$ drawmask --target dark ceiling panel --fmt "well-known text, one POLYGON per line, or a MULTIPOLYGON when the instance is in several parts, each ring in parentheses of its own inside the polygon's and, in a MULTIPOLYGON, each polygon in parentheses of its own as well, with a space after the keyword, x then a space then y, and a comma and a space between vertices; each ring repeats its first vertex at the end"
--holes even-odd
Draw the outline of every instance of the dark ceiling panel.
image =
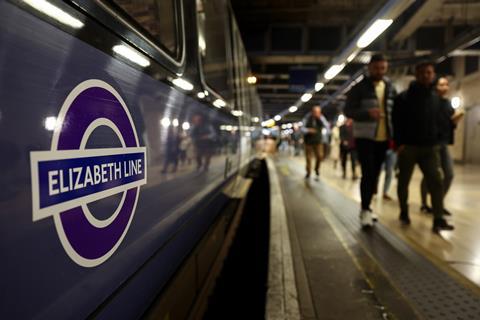
POLYGON ((302 51, 302 27, 272 27, 271 34, 271 50, 274 51, 302 51))
POLYGON ((423 27, 417 30, 417 49, 422 50, 431 50, 440 49, 443 47, 445 40, 445 27, 423 27))
MULTIPOLYGON (((300 98, 301 93, 286 93, 285 85, 289 83, 288 73, 291 67, 314 65, 321 74, 343 44, 351 40, 349 36, 371 17, 374 10, 378 10, 386 0, 231 0, 239 26, 252 66, 253 73, 258 76, 258 87, 262 101, 265 106, 265 114, 274 115, 290 106, 300 98)), ((440 11, 432 13, 435 17, 427 19, 416 32, 406 41, 391 43, 394 36, 427 0, 419 0, 402 14, 386 32, 369 46, 366 51, 381 51, 397 63, 419 53, 418 50, 437 50, 444 47, 447 34, 445 27, 450 24, 454 27, 451 33, 454 38, 470 27, 471 14, 465 16, 470 20, 452 21, 448 12, 455 14, 454 5, 461 5, 467 8, 466 3, 475 3, 470 0, 446 0, 440 11)), ((287 117, 297 118, 308 111, 311 105, 323 101, 345 83, 347 79, 361 68, 367 59, 360 59, 360 56, 367 57, 372 53, 362 54, 353 62, 347 65, 343 71, 309 102, 296 113, 287 117)), ((452 59, 447 59, 438 66, 438 73, 450 75, 452 71, 452 59)), ((469 70, 479 68, 473 58, 468 59, 469 70)), ((409 68, 399 67, 393 72, 404 73, 409 68)), ((342 107, 343 101, 332 106, 332 111, 342 107)), ((467 49, 474 51, 480 49, 480 43, 467 49)))
POLYGON ((335 51, 340 47, 342 35, 342 27, 310 27, 308 35, 309 39, 309 44, 308 49, 312 51, 335 51))

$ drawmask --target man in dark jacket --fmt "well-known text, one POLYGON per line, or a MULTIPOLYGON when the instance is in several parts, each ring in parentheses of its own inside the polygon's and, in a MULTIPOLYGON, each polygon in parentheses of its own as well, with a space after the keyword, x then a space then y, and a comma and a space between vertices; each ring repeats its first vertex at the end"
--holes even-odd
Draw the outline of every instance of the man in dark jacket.
POLYGON ((319 174, 320 164, 323 159, 324 152, 323 148, 322 139, 322 129, 326 128, 328 124, 324 118, 322 117, 321 108, 320 106, 313 106, 310 114, 307 118, 305 122, 304 137, 305 151, 306 161, 306 176, 307 180, 310 176, 311 168, 311 159, 313 154, 315 158, 315 171, 316 177, 318 180, 319 174))
POLYGON ((380 54, 372 56, 368 68, 369 74, 360 82, 351 89, 348 95, 344 111, 345 115, 354 120, 354 135, 356 139, 356 148, 362 171, 362 175, 360 187, 361 195, 361 210, 360 215, 362 227, 372 226, 373 222, 377 220, 377 216, 372 211, 370 207, 371 200, 377 186, 377 182, 389 143, 388 142, 392 137, 391 112, 395 95, 395 90, 390 82, 385 76, 388 68, 388 64, 386 58, 380 54))
POLYGON ((455 229, 443 217, 443 184, 439 156, 439 144, 438 116, 441 111, 440 97, 436 93, 433 87, 435 76, 435 71, 433 63, 423 62, 416 66, 416 81, 412 82, 407 90, 398 96, 394 104, 393 117, 395 141, 398 148, 398 166, 399 170, 398 185, 398 196, 401 210, 400 217, 401 222, 406 225, 410 224, 408 208, 408 187, 415 165, 418 164, 424 176, 431 195, 434 218, 433 231, 450 230, 455 229))
MULTIPOLYGON (((453 145, 454 141, 454 131, 457 124, 463 116, 462 112, 456 113, 454 108, 452 107, 451 102, 447 97, 449 89, 449 83, 447 77, 439 77, 436 83, 436 89, 437 93, 440 97, 440 111, 438 115, 439 151, 440 160, 443 177, 443 183, 444 199, 452 183, 454 176, 453 160, 449 150, 449 145, 453 145)), ((422 201, 421 212, 432 213, 432 208, 427 205, 428 186, 424 177, 421 183, 421 199, 422 201)), ((447 211, 444 207, 444 215, 452 215, 447 211)))

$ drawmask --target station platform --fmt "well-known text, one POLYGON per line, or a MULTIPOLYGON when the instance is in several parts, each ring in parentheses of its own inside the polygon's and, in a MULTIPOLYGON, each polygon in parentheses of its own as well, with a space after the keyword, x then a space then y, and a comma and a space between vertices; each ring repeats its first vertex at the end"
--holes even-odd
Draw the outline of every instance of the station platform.
MULTIPOLYGON (((333 163, 326 161, 323 165, 319 182, 312 178, 304 179, 304 159, 280 154, 269 159, 270 192, 272 199, 271 251, 275 251, 275 233, 273 224, 276 218, 273 206, 284 207, 289 242, 286 249, 282 245, 282 261, 276 261, 270 252, 270 273, 282 274, 285 300, 279 302, 275 294, 278 289, 274 281, 267 294, 266 319, 480 319, 480 269, 478 258, 479 235, 475 231, 479 217, 475 215, 475 208, 468 204, 468 199, 475 200, 473 193, 478 192, 473 184, 474 176, 469 168, 458 169, 455 184, 446 202, 453 215, 452 220, 456 227, 456 231, 437 235, 431 232, 431 216, 420 213, 418 190, 420 176, 415 174, 410 191, 412 224, 409 228, 401 227, 398 221, 398 205, 395 200, 385 201, 379 197, 375 199, 374 208, 379 215, 379 222, 369 231, 361 230, 359 219, 359 201, 358 180, 341 179, 340 169, 333 169, 333 163), (291 267, 285 254, 291 253, 291 267)), ((392 195, 396 187, 392 184, 392 195)))

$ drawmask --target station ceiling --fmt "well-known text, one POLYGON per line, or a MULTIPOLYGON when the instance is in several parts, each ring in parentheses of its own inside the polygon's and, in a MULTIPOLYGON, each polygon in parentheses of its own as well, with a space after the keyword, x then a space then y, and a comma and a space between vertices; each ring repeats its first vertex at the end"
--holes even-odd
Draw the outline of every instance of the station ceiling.
MULTIPOLYGON (((302 93, 291 92, 290 73, 292 69, 305 68, 316 69, 322 75, 332 58, 354 38, 360 28, 364 27, 387 1, 369 0, 231 0, 232 4, 253 72, 258 79, 257 88, 262 100, 266 119, 272 117, 297 102, 302 93)), ((324 102, 362 68, 373 52, 384 52, 391 58, 395 66, 391 71, 392 76, 404 75, 410 71, 409 66, 421 57, 439 57, 444 53, 459 48, 453 48, 453 43, 462 50, 455 50, 455 55, 480 56, 480 46, 471 42, 475 35, 480 36, 480 2, 475 0, 419 0, 410 2, 388 30, 354 59, 345 69, 298 111, 285 117, 281 122, 300 121, 313 105, 324 102), (462 47, 467 41, 471 41, 467 47, 462 47)), ((324 109, 325 115, 333 117, 343 105, 344 95, 340 94, 334 102, 330 102, 324 109)), ((441 60, 440 73, 452 74, 452 57, 441 60)))

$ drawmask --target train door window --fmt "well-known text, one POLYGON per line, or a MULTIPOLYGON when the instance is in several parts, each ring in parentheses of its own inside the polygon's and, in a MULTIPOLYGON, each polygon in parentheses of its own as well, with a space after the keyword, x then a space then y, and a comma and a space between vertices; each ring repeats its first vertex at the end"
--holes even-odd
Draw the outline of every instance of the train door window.
POLYGON ((231 19, 232 23, 231 27, 232 33, 232 51, 234 55, 234 83, 236 103, 236 108, 244 112, 249 112, 246 110, 247 104, 246 98, 247 84, 246 80, 248 71, 247 69, 248 63, 245 52, 242 42, 241 38, 240 33, 236 24, 234 18, 231 19))
POLYGON ((113 0, 113 3, 119 7, 128 16, 135 21, 137 25, 143 29, 147 34, 171 56, 178 60, 181 54, 179 30, 177 23, 177 9, 176 0, 113 0))
POLYGON ((240 60, 240 52, 238 42, 237 33, 237 29, 232 25, 232 50, 234 57, 234 79, 235 101, 235 105, 237 109, 242 109, 243 104, 241 96, 242 92, 242 81, 241 77, 242 77, 241 71, 240 60))
POLYGON ((199 47, 204 79, 206 83, 226 100, 232 100, 231 63, 228 58, 229 54, 227 50, 227 36, 229 28, 227 22, 228 17, 227 8, 225 0, 196 0, 197 7, 198 35, 199 47))

